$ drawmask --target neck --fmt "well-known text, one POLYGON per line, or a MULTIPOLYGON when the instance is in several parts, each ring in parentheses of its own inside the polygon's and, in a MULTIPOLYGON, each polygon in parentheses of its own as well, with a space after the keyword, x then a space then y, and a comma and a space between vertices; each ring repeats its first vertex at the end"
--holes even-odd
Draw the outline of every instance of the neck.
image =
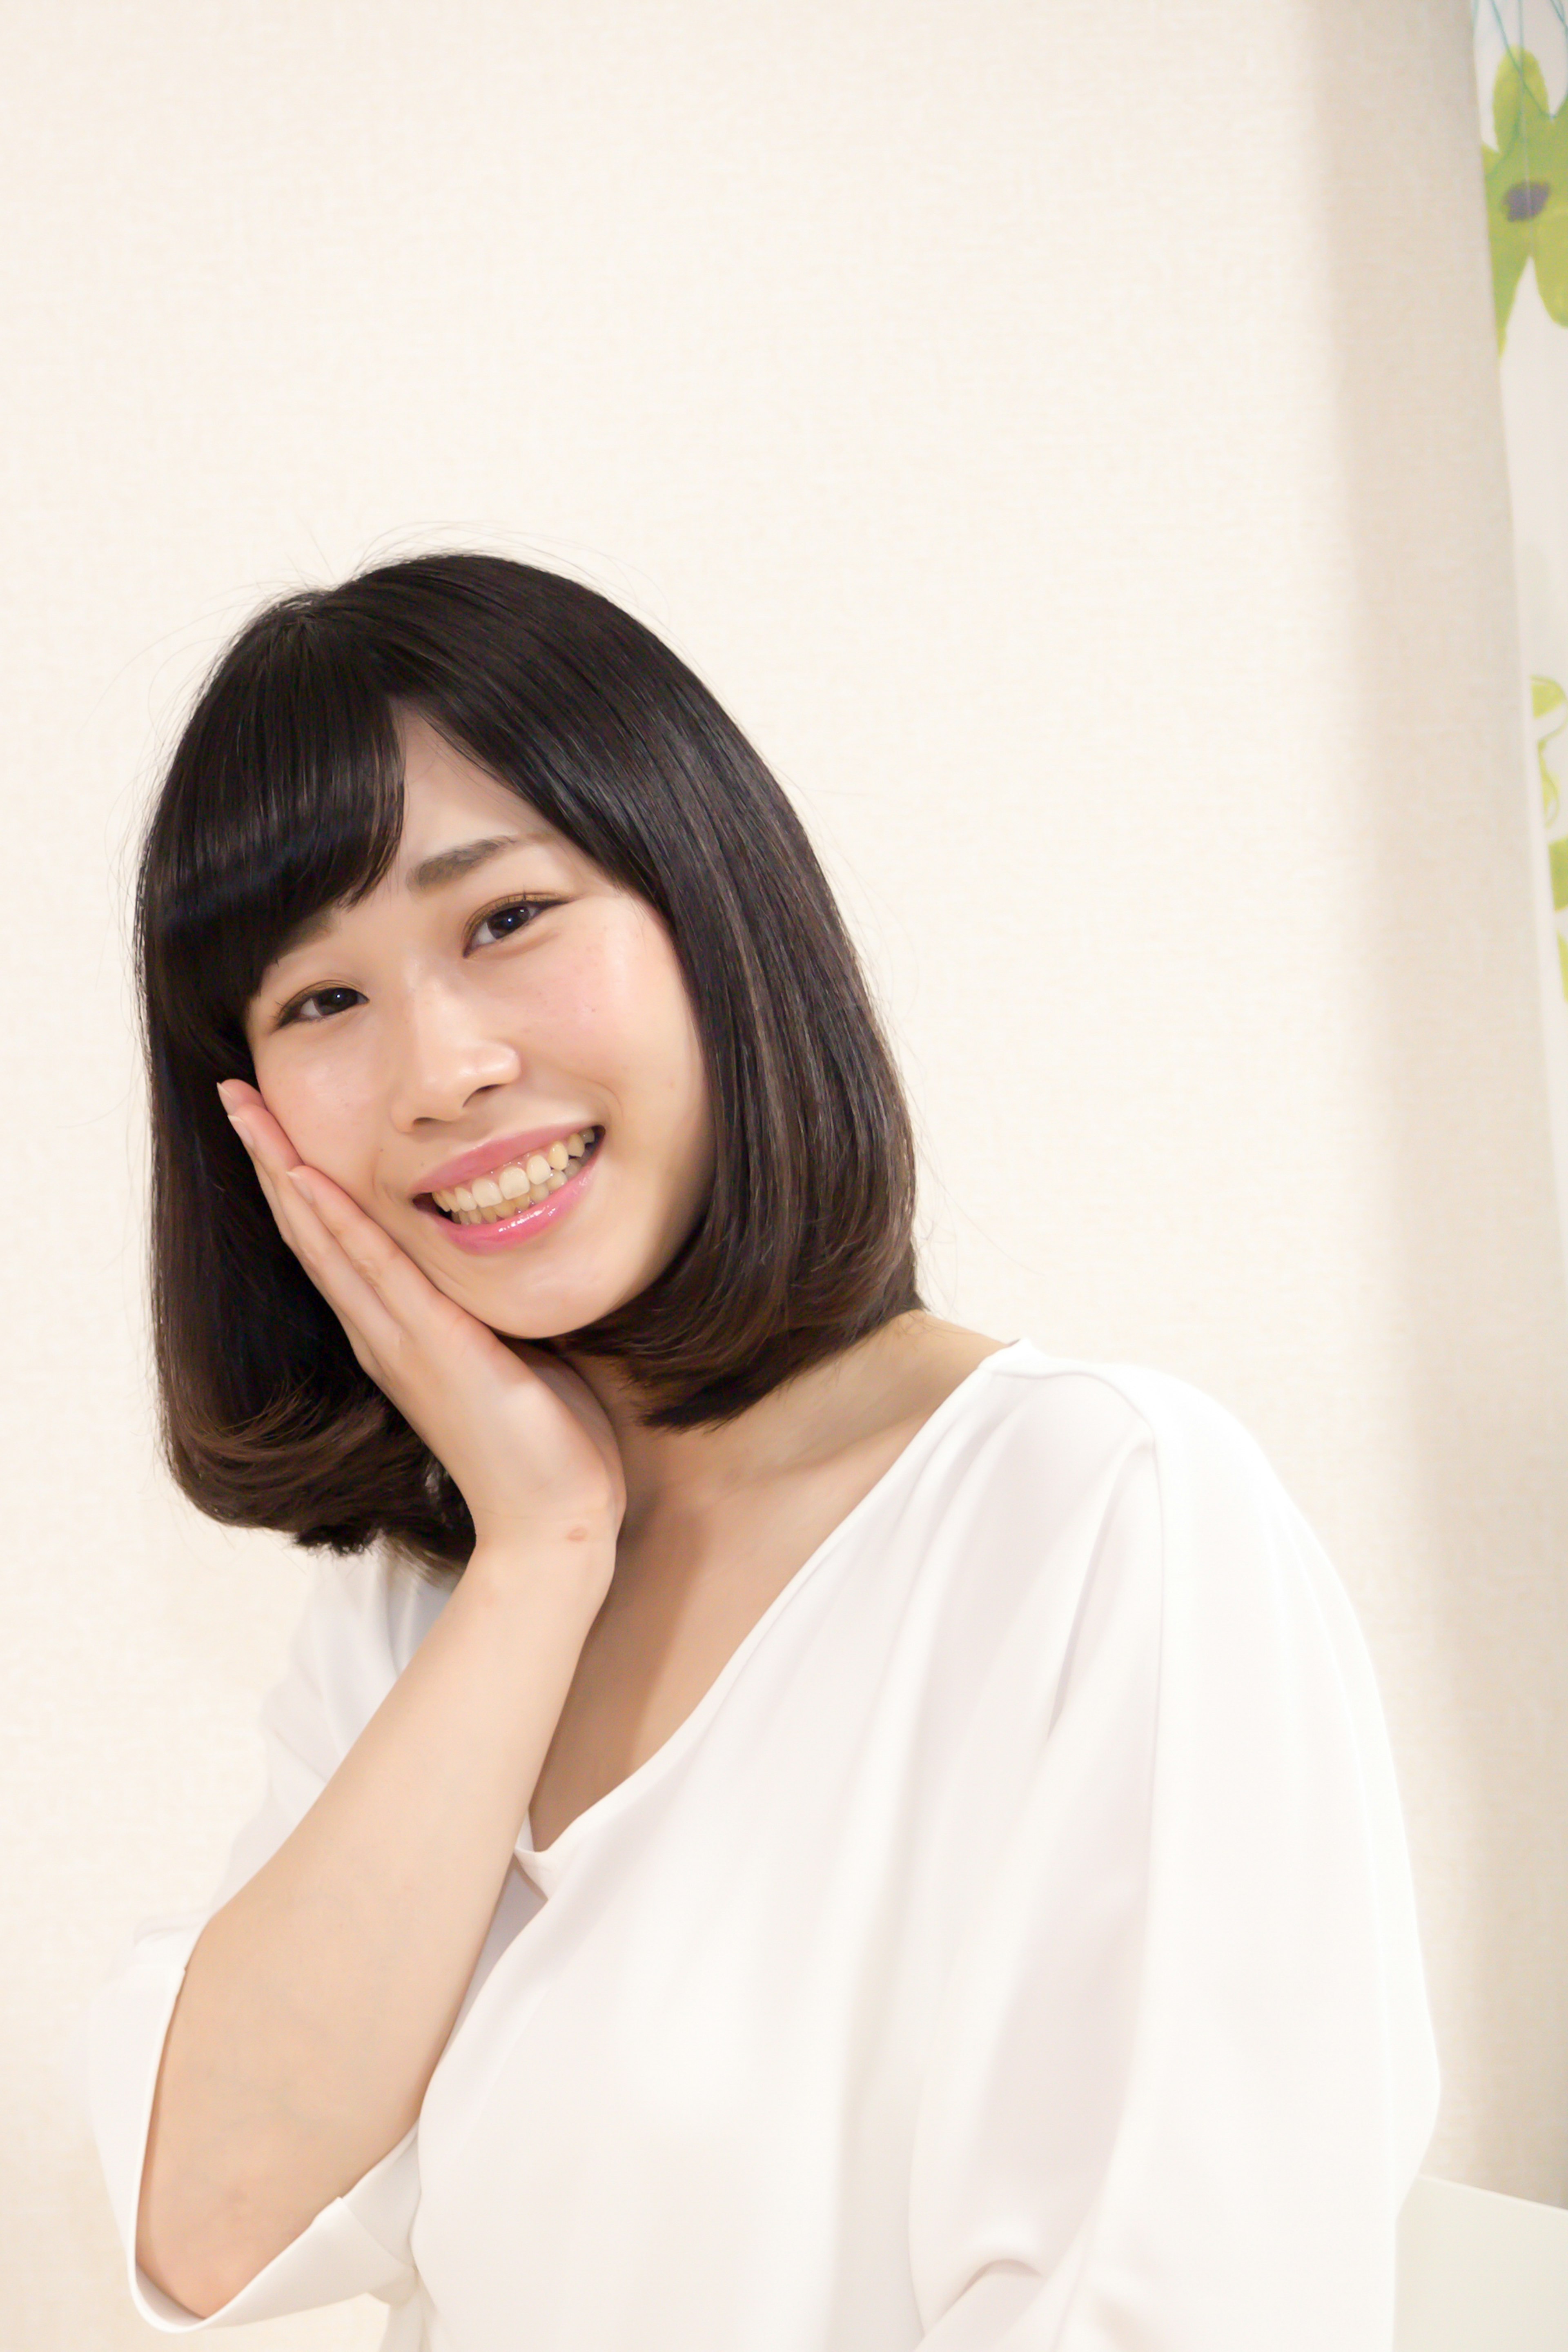
POLYGON ((700 1513, 741 1491, 754 1488, 851 1444, 875 1412, 894 1358, 904 1358, 922 1339, 934 1318, 919 1310, 896 1318, 866 1339, 787 1380, 726 1423, 685 1429, 648 1428, 639 1416, 647 1401, 614 1360, 560 1351, 594 1393, 611 1423, 626 1474, 627 1503, 622 1535, 631 1540, 649 1519, 671 1510, 700 1513))

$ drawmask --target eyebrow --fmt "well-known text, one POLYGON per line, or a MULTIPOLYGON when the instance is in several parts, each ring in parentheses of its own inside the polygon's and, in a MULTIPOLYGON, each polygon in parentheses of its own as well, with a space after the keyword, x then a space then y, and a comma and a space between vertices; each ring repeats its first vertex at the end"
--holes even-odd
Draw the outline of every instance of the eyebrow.
MULTIPOLYGON (((531 829, 519 833, 481 838, 457 845, 424 860, 408 874, 405 886, 414 893, 427 894, 463 876, 502 851, 518 846, 544 843, 548 837, 542 830, 531 829)), ((315 941, 330 929, 338 907, 330 904, 292 929, 279 942, 268 961, 273 965, 315 941)))
POLYGON ((417 893, 428 892, 459 877, 504 849, 543 839, 542 835, 536 831, 477 839, 433 856, 410 871, 407 887, 417 893))

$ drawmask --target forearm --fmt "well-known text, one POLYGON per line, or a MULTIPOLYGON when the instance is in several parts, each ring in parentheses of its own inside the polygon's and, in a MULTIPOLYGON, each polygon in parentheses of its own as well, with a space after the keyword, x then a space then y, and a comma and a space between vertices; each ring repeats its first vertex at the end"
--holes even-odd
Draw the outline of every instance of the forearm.
POLYGON ((220 2306, 409 2130, 461 2003, 605 1581, 580 1545, 559 1544, 531 1564, 478 1554, 416 1653, 303 1820, 267 1864, 207 1923, 193 1951, 165 2044, 148 2146, 137 2245, 142 2268, 185 2307, 203 2316, 220 2306))

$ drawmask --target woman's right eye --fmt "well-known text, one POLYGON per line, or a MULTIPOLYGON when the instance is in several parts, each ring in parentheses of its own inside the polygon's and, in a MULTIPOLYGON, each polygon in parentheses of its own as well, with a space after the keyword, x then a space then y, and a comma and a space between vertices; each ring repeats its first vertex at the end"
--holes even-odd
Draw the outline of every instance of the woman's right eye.
POLYGON ((359 992, 344 987, 317 990, 297 999, 279 1014, 276 1026, 279 1027, 297 1021, 317 1021, 330 1017, 331 1012, 345 1008, 328 1004, 328 999, 362 999, 359 992), (325 1010, 311 1009, 326 1006, 325 1010))

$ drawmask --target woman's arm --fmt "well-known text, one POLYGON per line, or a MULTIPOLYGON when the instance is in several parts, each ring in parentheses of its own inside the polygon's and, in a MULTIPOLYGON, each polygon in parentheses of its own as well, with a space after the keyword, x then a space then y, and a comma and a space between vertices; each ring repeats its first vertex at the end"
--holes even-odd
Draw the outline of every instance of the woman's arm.
POLYGON ((165 2045, 153 2110, 137 2231, 137 2262, 169 2295, 201 2317, 217 2309, 408 2131, 462 2000, 587 1630, 602 1599, 602 1582, 563 1541, 521 1557, 478 1551, 440 1616, 313 1806, 269 1862, 206 1924, 192 1953, 165 2045))
POLYGON ((236 1081, 225 1097, 285 1239, 340 1318, 358 1360, 447 1466, 468 1505, 478 1537, 475 1553, 441 1615, 307 1812, 279 1849, 206 1924, 191 1953, 163 2052, 138 2212, 136 2259, 155 2285, 203 2318, 220 2307, 410 2129, 479 1957, 515 1843, 586 1636, 610 1584, 626 1488, 610 1425, 583 1381, 549 1356, 527 1362, 442 1292, 349 1197, 316 1171, 306 1171, 258 1092, 236 1081))

